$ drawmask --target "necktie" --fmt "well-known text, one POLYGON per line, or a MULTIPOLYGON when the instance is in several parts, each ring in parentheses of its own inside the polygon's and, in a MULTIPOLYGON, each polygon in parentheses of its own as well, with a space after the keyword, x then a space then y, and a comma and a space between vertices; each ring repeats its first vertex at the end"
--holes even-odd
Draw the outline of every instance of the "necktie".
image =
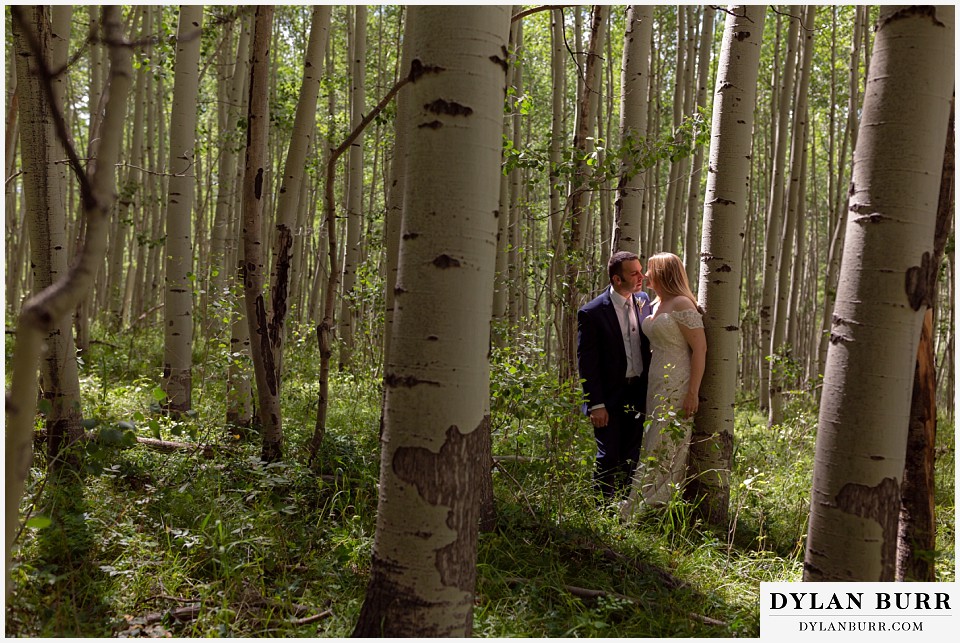
POLYGON ((631 353, 631 357, 634 373, 639 374, 642 368, 639 347, 639 319, 636 313, 635 305, 632 296, 628 296, 625 304, 625 308, 628 330, 629 328, 628 339, 631 353))

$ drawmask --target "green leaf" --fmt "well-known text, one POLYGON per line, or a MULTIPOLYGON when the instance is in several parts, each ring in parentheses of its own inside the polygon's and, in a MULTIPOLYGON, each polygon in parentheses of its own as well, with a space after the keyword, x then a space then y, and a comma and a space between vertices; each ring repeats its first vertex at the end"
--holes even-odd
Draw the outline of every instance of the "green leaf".
POLYGON ((163 402, 167 397, 165 392, 162 387, 158 386, 152 390, 152 397, 158 402, 163 402))
POLYGON ((38 403, 38 411, 42 414, 46 415, 52 413, 52 403, 47 399, 41 399, 38 403))
POLYGON ((33 529, 43 529, 48 527, 52 524, 52 520, 48 517, 43 515, 36 515, 27 520, 26 526, 33 529))

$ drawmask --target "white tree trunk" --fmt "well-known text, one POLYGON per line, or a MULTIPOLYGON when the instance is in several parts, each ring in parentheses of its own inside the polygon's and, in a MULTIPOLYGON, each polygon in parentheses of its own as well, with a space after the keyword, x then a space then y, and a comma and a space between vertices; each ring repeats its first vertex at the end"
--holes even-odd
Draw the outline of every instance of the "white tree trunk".
MULTIPOLYGON (((650 50, 653 19, 653 5, 630 5, 627 10, 624 40, 621 82, 621 108, 620 135, 621 145, 633 147, 640 156, 644 148, 648 117, 648 88, 650 69, 650 50)), ((641 241, 641 220, 646 172, 634 160, 625 160, 621 167, 615 205, 614 225, 611 252, 624 250, 639 254, 641 241)))
MULTIPOLYGON (((58 321, 67 317, 93 285, 98 267, 105 257, 109 224, 116 187, 115 168, 119 155, 127 98, 132 81, 132 72, 130 47, 109 47, 110 63, 110 95, 105 109, 104 126, 96 169, 90 176, 85 173, 73 152, 73 166, 83 182, 82 188, 83 210, 88 223, 84 246, 70 270, 55 283, 25 303, 18 321, 16 343, 12 358, 11 387, 6 396, 5 493, 5 557, 6 591, 9 592, 9 575, 12 544, 18 528, 19 506, 26 478, 32 463, 32 431, 37 409, 37 369, 44 337, 58 321)), ((105 36, 108 42, 120 42, 123 38, 119 7, 106 6, 102 9, 105 36)), ((58 132, 62 139, 66 137, 65 129, 58 132)))
POLYGON ((695 418, 688 463, 690 479, 684 492, 690 497, 705 499, 699 509, 711 524, 725 525, 729 500, 729 476, 732 464, 734 433, 734 403, 739 358, 743 233, 747 212, 752 150, 752 135, 761 43, 766 9, 763 5, 732 6, 727 14, 716 80, 703 224, 699 293, 708 348, 704 376, 700 390, 700 406, 695 418))
POLYGON ((810 524, 804 566, 804 581, 886 581, 894 579, 901 480, 903 473, 914 369, 923 315, 934 294, 926 291, 930 262, 948 117, 954 85, 954 6, 882 7, 862 111, 859 139, 854 157, 846 237, 823 386, 812 489, 810 524))
MULTIPOLYGON (((347 367, 351 362, 354 340, 353 334, 357 311, 353 301, 353 291, 361 256, 360 248, 363 217, 363 185, 364 181, 363 150, 364 135, 360 133, 349 151, 349 175, 347 183, 347 233, 344 250, 343 274, 341 279, 343 296, 341 300, 339 319, 339 332, 341 341, 339 366, 341 370, 347 367)), ((351 130, 355 129, 361 122, 366 111, 365 104, 366 33, 367 13, 365 5, 356 5, 355 27, 353 31, 353 56, 351 62, 351 130)))
POLYGON ((784 347, 786 321, 793 282, 790 280, 794 251, 797 222, 803 208, 800 200, 803 158, 805 154, 807 133, 807 98, 813 56, 815 5, 807 5, 802 15, 804 29, 800 36, 800 45, 802 52, 798 73, 796 99, 792 109, 793 125, 791 132, 790 170, 786 212, 783 222, 776 276, 770 350, 775 359, 770 364, 770 381, 768 425, 772 426, 783 422, 783 397, 785 360, 796 356, 796 347, 784 347))
MULTIPOLYGON (((68 272, 68 248, 65 204, 63 196, 66 192, 66 166, 57 162, 65 157, 64 146, 57 138, 53 121, 53 107, 43 87, 46 80, 28 43, 34 40, 43 52, 48 68, 56 69, 66 62, 65 48, 55 46, 49 9, 41 5, 29 7, 23 14, 27 19, 27 25, 14 24, 13 34, 16 53, 22 63, 17 68, 18 77, 22 164, 24 177, 23 194, 30 237, 30 260, 35 294, 47 289, 68 272)), ((45 339, 47 348, 41 363, 41 376, 49 445, 48 455, 52 459, 59 457, 61 449, 81 435, 80 391, 76 356, 70 315, 56 320, 45 339)), ((57 105, 62 105, 62 91, 54 90, 53 95, 57 105)))
POLYGON ((507 6, 411 6, 407 30, 414 62, 423 72, 410 88, 410 130, 406 142, 404 212, 391 358, 385 377, 386 399, 377 526, 370 585, 354 636, 469 636, 472 626, 480 487, 482 444, 490 436, 484 429, 486 402, 489 394, 488 359, 496 238, 506 53, 510 15, 507 6))
POLYGON ((166 215, 164 325, 164 356, 163 377, 169 410, 179 412, 190 410, 192 387, 193 301, 193 276, 191 235, 195 183, 194 166, 199 81, 200 35, 203 13, 203 5, 180 5, 176 58, 174 66, 174 91, 170 123, 170 149, 166 215))
MULTIPOLYGON (((777 88, 779 99, 772 176, 767 214, 767 223, 764 250, 763 288, 760 312, 760 407, 765 410, 769 407, 769 395, 771 364, 766 358, 771 355, 775 288, 780 259, 785 183, 787 139, 790 109, 792 105, 799 20, 795 18, 788 18, 790 23, 787 39, 787 53, 783 68, 781 88, 777 88)), ((799 15, 799 6, 789 6, 790 15, 799 15)))

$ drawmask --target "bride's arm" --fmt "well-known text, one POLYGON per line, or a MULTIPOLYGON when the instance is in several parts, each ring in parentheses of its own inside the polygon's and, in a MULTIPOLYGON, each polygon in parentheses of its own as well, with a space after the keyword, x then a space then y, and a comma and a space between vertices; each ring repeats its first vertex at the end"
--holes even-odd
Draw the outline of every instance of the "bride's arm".
POLYGON ((699 391, 705 368, 706 343, 705 334, 700 315, 690 304, 689 311, 686 310, 687 306, 682 306, 685 310, 677 316, 677 325, 691 351, 690 376, 687 392, 682 403, 687 416, 693 415, 699 408, 699 391), (695 319, 686 319, 691 316, 695 319))

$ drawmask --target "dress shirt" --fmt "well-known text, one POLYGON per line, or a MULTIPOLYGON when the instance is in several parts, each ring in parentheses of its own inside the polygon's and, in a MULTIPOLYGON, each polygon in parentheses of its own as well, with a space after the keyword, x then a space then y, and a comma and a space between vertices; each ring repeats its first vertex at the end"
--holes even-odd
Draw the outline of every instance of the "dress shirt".
POLYGON ((636 302, 633 295, 628 295, 629 299, 620 295, 611 285, 610 290, 611 300, 616 311, 622 333, 627 363, 625 378, 639 377, 643 372, 643 365, 641 354, 640 325, 636 302))

